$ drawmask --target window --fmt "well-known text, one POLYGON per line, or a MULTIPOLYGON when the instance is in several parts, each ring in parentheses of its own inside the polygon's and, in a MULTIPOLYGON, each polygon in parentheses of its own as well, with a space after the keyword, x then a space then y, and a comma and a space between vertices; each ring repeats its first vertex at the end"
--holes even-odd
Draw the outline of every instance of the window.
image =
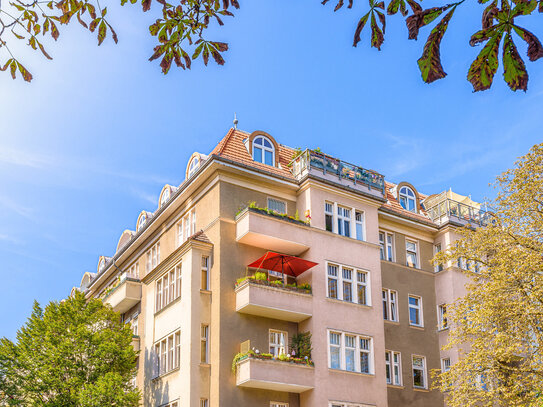
POLYGON ((272 142, 267 138, 263 136, 255 137, 252 143, 253 151, 253 160, 257 162, 263 163, 267 165, 274 166, 275 160, 275 151, 272 142))
POLYGON ((386 379, 387 384, 401 386, 402 383, 401 378, 401 356, 400 352, 386 351, 385 354, 386 379))
POLYGON ((422 327, 423 326, 422 307, 422 298, 417 296, 409 295, 408 299, 409 313, 409 321, 411 325, 422 327))
POLYGON ((155 268, 160 262, 160 243, 156 243, 147 253, 147 256, 146 271, 149 272, 155 268))
POLYGON ((209 257, 207 256, 202 256, 201 263, 201 289, 204 290, 209 290, 209 261, 209 257))
POLYGON ((196 155, 192 160, 190 164, 188 174, 188 178, 189 178, 195 173, 199 166, 200 162, 199 158, 196 155))
POLYGON ((163 192, 160 201, 160 207, 161 207, 166 203, 167 203, 170 198, 170 190, 168 186, 163 192))
POLYGON ((384 232, 379 232, 380 255, 381 260, 393 261, 393 234, 384 232))
POLYGON ((426 364, 426 360, 424 356, 413 355, 412 358, 413 382, 413 387, 418 388, 426 389, 427 387, 426 364))
POLYGON ((208 399, 200 399, 200 407, 209 407, 208 399))
POLYGON ((351 334, 341 332, 329 331, 329 347, 330 359, 329 368, 369 374, 373 374, 372 343, 372 338, 361 335, 351 334))
POLYGON ((442 305, 438 305, 438 329, 440 330, 447 329, 448 327, 447 313, 446 308, 448 307, 444 304, 440 304, 442 305))
POLYGON ((444 358, 442 359, 441 360, 441 368, 442 372, 445 372, 449 371, 451 366, 451 362, 450 358, 444 358))
POLYGON ((144 213, 142 213, 139 218, 137 226, 137 231, 140 231, 143 227, 145 224, 147 219, 147 215, 144 213))
POLYGON ((328 263, 327 268, 328 279, 327 280, 327 293, 328 297, 345 301, 352 302, 364 305, 370 305, 369 280, 369 274, 361 270, 356 270, 350 267, 328 263))
POLYGON ((270 407, 289 407, 289 403, 280 402, 276 402, 272 401, 271 403, 270 401, 270 407))
POLYGON ((127 275, 128 277, 133 278, 139 279, 139 263, 137 262, 131 266, 128 271, 127 275))
POLYGON ((406 240, 406 265, 410 267, 418 268, 417 255, 417 243, 414 241, 406 240))
POLYGON ((364 235, 364 216, 363 212, 357 211, 355 211, 355 223, 356 235, 356 239, 361 241, 365 240, 364 235))
POLYGON ((156 377, 164 374, 179 367, 180 359, 180 331, 172 334, 158 342, 154 345, 156 361, 156 377))
POLYGON ((195 221, 196 223, 196 214, 194 209, 186 214, 178 224, 177 226, 178 230, 177 231, 177 235, 178 245, 180 245, 186 241, 192 235, 196 232, 195 221))
MULTIPOLYGON (((442 247, 440 243, 439 243, 435 245, 434 246, 434 255, 435 255, 442 251, 442 247)), ((443 271, 443 264, 439 263, 440 264, 435 264, 434 269, 435 272, 438 272, 443 271)))
POLYGON ((383 315, 385 320, 392 321, 398 321, 397 292, 389 289, 383 289, 382 291, 383 311, 383 315))
POLYGON ((132 333, 134 336, 138 336, 138 317, 137 315, 133 317, 130 322, 131 326, 132 333))
POLYGON ((350 237, 351 210, 350 209, 338 206, 337 211, 337 222, 338 226, 337 233, 346 237, 350 237))
POLYGON ((328 202, 325 202, 325 227, 327 231, 333 232, 333 204, 328 202))
POLYGON ((201 363, 209 363, 208 360, 208 342, 209 326, 207 325, 202 325, 201 328, 201 363))
POLYGON ((165 274, 161 278, 157 279, 156 285, 155 302, 155 312, 159 311, 172 302, 181 296, 182 266, 180 264, 165 274))
POLYGON ((287 332, 283 331, 269 330, 269 353, 276 357, 282 354, 286 354, 287 352, 286 343, 287 345, 287 332))
POLYGON ((406 186, 405 186, 400 189, 399 195, 400 205, 405 209, 412 212, 416 212, 416 209, 415 194, 412 189, 406 186))
POLYGON ((285 214, 286 212, 286 202, 272 198, 268 198, 267 201, 269 211, 270 210, 281 214, 285 214))

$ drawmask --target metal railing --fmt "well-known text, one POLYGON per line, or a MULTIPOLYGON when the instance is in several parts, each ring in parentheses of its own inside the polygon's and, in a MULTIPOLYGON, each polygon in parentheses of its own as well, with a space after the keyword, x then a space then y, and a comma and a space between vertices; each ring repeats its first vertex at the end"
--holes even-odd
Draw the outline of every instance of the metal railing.
POLYGON ((427 209, 428 214, 434 223, 441 224, 445 223, 450 220, 456 220, 462 223, 472 223, 483 226, 490 222, 490 212, 483 209, 478 208, 455 201, 451 199, 444 199, 436 204, 432 207, 427 209))
POLYGON ((384 176, 374 171, 363 168, 346 162, 316 151, 307 149, 292 160, 290 164, 293 175, 298 179, 314 168, 320 170, 325 174, 333 174, 338 176, 338 178, 352 181, 355 184, 359 183, 365 185, 370 189, 376 189, 385 194, 385 187, 384 176))

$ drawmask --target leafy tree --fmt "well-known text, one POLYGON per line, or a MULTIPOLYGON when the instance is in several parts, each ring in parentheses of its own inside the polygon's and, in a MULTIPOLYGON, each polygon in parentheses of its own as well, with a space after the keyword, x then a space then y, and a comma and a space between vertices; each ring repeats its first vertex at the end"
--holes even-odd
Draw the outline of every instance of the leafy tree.
POLYGON ((462 237, 446 252, 436 257, 438 262, 455 261, 460 258, 473 266, 480 265, 477 273, 466 271, 470 277, 467 295, 455 303, 452 310, 453 328, 448 347, 458 346, 463 352, 461 360, 452 366, 449 372, 439 375, 441 390, 445 391, 450 407, 489 406, 543 406, 543 161, 543 144, 533 146, 528 154, 518 160, 515 167, 497 178, 498 195, 493 204, 493 217, 490 225, 474 230, 462 230, 462 237))
MULTIPOLYGON (((502 44, 503 79, 512 90, 527 90, 528 76, 525 64, 514 41, 515 34, 528 44, 527 56, 531 62, 543 57, 543 46, 534 34, 516 23, 519 18, 543 11, 543 0, 477 0, 482 6, 482 28, 472 35, 469 44, 473 46, 486 43, 470 67, 467 76, 475 91, 490 89, 499 65, 499 49, 502 44)), ((107 18, 107 7, 101 8, 99 0, 9 0, 10 8, 0 8, 0 52, 3 47, 7 52, 7 58, 0 60, 0 71, 9 69, 14 80, 18 71, 26 81, 32 81, 32 75, 13 54, 7 44, 15 40, 24 40, 35 50, 40 50, 46 58, 52 59, 37 36, 49 34, 56 41, 59 36, 60 25, 70 23, 74 16, 83 27, 97 33, 98 45, 102 44, 109 31, 113 40, 117 43, 117 35, 107 18)), ((206 66, 211 56, 220 66, 225 63, 222 53, 228 50, 227 43, 206 39, 204 34, 213 21, 222 26, 224 16, 233 16, 231 8, 239 8, 238 0, 177 0, 175 4, 162 0, 156 0, 162 7, 161 17, 149 27, 150 34, 157 37, 158 42, 149 60, 161 59, 160 65, 164 74, 168 74, 173 62, 182 69, 191 68, 192 61, 201 56, 206 66)), ((391 16, 399 13, 406 18, 409 39, 417 39, 420 29, 441 18, 430 32, 418 63, 423 80, 429 83, 447 76, 441 64, 441 42, 457 8, 463 4, 465 0, 424 9, 417 0, 390 0, 386 3, 378 0, 369 0, 369 9, 359 20, 354 33, 353 47, 360 42, 363 29, 369 21, 370 45, 380 50, 384 42, 387 15, 391 16)), ((152 0, 140 0, 144 12, 150 10, 152 0)), ((344 0, 338 0, 334 12, 344 7, 344 0)), ((353 8, 354 0, 348 0, 347 8, 353 8)), ((139 0, 129 0, 133 5, 139 0)), ((121 0, 123 6, 128 0, 121 0)), ((323 0, 322 5, 330 1, 323 0)))
POLYGON ((16 343, 4 338, 0 339, 0 405, 10 406, 99 407, 107 406, 130 407, 139 406, 140 393, 129 384, 135 373, 136 365, 136 353, 131 345, 132 335, 130 329, 121 321, 117 313, 97 299, 86 300, 82 293, 77 294, 60 303, 52 302, 44 310, 35 302, 32 314, 24 326, 18 331, 16 343))

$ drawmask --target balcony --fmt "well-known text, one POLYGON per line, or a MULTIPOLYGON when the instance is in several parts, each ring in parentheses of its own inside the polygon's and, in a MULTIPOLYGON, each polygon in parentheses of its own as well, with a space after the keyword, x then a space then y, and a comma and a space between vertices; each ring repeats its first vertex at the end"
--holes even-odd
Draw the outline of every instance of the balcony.
POLYGON ((465 225, 469 224, 477 226, 484 226, 490 222, 490 213, 480 207, 481 205, 464 196, 448 191, 435 196, 428 198, 426 204, 428 214, 434 223, 441 225, 451 221, 465 225), (451 199, 451 196, 457 199, 451 199))
POLYGON ((120 279, 119 283, 108 291, 104 297, 103 302, 111 305, 114 311, 121 313, 124 313, 141 301, 142 289, 140 280, 129 277, 125 277, 120 279))
POLYGON ((250 356, 246 356, 237 362, 236 377, 236 385, 239 387, 278 391, 285 392, 300 393, 310 390, 314 388, 314 369, 312 364, 303 363, 298 363, 268 359, 261 359, 250 356))
POLYGON ((385 198, 385 187, 384 176, 374 171, 363 168, 343 161, 314 150, 306 150, 302 152, 290 163, 293 175, 299 180, 308 175, 313 175, 319 178, 338 184, 381 198, 385 198))
POLYGON ((235 289, 236 297, 236 311, 240 313, 293 322, 300 322, 309 318, 312 316, 312 296, 310 290, 299 288, 289 287, 271 283, 265 280, 246 279, 238 284, 235 289))
POLYGON ((293 255, 300 255, 310 247, 302 243, 290 240, 294 236, 300 231, 300 227, 305 228, 309 227, 306 223, 300 220, 296 220, 280 214, 269 213, 265 210, 257 208, 251 208, 247 207, 236 216, 236 241, 245 244, 276 252, 293 255))

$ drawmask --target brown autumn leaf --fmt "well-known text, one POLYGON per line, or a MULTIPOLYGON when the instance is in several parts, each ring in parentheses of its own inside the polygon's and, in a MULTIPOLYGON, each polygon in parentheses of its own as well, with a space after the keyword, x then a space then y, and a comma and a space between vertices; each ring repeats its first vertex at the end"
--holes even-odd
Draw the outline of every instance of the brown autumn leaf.
POLYGON ((361 18, 358 23, 357 27, 355 31, 353 43, 353 47, 357 47, 357 44, 361 41, 361 37, 360 36, 363 29, 369 17, 370 12, 369 12, 361 18))
POLYGON ((503 30, 494 30, 493 36, 489 38, 485 46, 471 65, 467 75, 468 80, 472 85, 475 92, 489 89, 492 84, 494 76, 498 68, 499 63, 498 58, 499 47, 503 33, 503 30))
POLYGON ((530 60, 531 61, 535 61, 543 56, 543 46, 539 40, 534 34, 529 31, 525 29, 520 27, 514 26, 515 31, 528 45, 527 54, 530 60))
POLYGON ((445 10, 450 6, 445 6, 443 7, 434 7, 424 10, 417 12, 410 16, 406 19, 406 23, 408 30, 408 39, 417 39, 420 28, 430 23, 436 19, 445 10))

